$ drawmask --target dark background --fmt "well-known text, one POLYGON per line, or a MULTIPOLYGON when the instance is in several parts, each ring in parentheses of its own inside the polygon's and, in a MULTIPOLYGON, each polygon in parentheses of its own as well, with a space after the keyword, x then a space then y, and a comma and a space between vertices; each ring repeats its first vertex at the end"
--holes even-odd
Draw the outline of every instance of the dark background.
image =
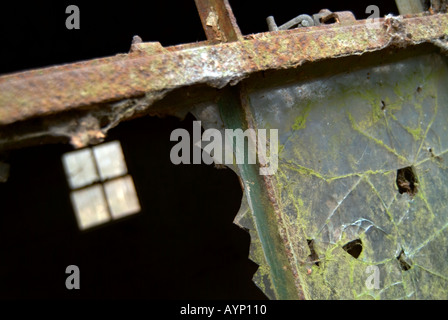
MULTIPOLYGON (((169 158, 169 152, 174 143, 169 140, 170 132, 179 126, 191 131, 194 118, 189 116, 183 121, 172 118, 161 119, 146 117, 124 123, 111 130, 107 140, 120 140, 126 158, 128 169, 134 180, 142 209, 137 215, 84 232, 79 232, 69 198, 69 191, 61 163, 61 155, 73 149, 68 145, 47 145, 18 150, 10 153, 11 174, 8 182, 0 185, 0 298, 123 298, 182 299, 262 299, 266 296, 250 281, 258 266, 247 259, 250 241, 249 234, 232 223, 240 205, 242 193, 237 176, 230 170, 219 170, 207 165, 172 165, 169 158), (76 264, 81 270, 81 289, 68 291, 65 287, 65 267, 76 264)), ((63 1, 2 4, 0 8, 0 75, 35 68, 113 55, 128 52, 133 35, 138 35, 145 41, 159 41, 164 46, 206 40, 193 0, 181 1, 69 2, 63 1), (67 30, 65 9, 70 3, 80 7, 81 30, 67 30)), ((365 10, 368 5, 375 4, 379 7, 381 16, 391 13, 398 14, 394 1, 273 1, 267 2, 230 0, 234 13, 243 34, 267 31, 266 17, 272 14, 280 25, 300 14, 314 14, 324 7, 334 11, 351 10, 359 20, 367 18, 365 10)))

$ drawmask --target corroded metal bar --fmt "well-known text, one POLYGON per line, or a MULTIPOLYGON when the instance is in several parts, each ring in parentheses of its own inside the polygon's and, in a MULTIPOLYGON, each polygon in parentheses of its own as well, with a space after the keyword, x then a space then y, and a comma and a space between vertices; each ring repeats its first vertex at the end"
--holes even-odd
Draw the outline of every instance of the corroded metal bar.
POLYGON ((410 16, 409 18, 393 17, 381 19, 376 23, 365 20, 355 22, 351 25, 329 25, 291 30, 263 33, 246 36, 245 40, 211 45, 208 41, 189 46, 172 47, 148 52, 144 50, 135 50, 129 54, 66 65, 34 70, 0 77, 0 125, 4 125, 38 116, 58 113, 64 111, 101 103, 142 96, 153 97, 162 97, 162 93, 196 84, 206 84, 220 89, 228 84, 234 84, 253 73, 266 70, 294 68, 306 62, 351 55, 358 55, 368 52, 380 50, 392 45, 404 47, 436 40, 448 34, 448 14, 410 16))
POLYGON ((207 39, 212 40, 218 40, 222 42, 227 42, 243 40, 243 37, 234 16, 228 0, 195 0, 195 1, 207 39))

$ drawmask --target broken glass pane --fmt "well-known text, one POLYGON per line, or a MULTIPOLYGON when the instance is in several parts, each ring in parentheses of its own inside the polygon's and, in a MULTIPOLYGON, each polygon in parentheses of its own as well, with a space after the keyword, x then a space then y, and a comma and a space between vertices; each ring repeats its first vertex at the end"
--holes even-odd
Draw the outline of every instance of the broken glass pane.
POLYGON ((316 299, 392 299, 448 299, 448 218, 447 209, 448 189, 448 168, 445 160, 448 149, 448 72, 446 58, 436 54, 432 54, 323 78, 275 87, 248 89, 255 128, 279 129, 279 168, 273 180, 280 215, 276 218, 297 281, 301 284, 305 298, 316 299), (377 267, 379 287, 367 285, 372 270, 369 266, 377 267), (319 263, 310 258, 310 240, 319 263))

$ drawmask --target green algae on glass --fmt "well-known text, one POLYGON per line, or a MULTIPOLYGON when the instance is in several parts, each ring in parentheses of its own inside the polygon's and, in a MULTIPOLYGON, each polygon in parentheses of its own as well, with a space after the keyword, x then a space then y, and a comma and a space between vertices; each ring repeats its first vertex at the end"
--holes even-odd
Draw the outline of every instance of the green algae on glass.
POLYGON ((306 122, 309 111, 310 108, 308 107, 302 109, 302 113, 295 118, 295 121, 293 127, 292 125, 292 129, 296 131, 302 129, 306 128, 306 122))
POLYGON ((271 128, 279 130, 279 168, 275 176, 275 191, 281 216, 278 224, 279 232, 286 235, 286 246, 293 249, 289 258, 295 277, 299 278, 306 297, 314 299, 448 299, 448 157, 448 70, 446 58, 436 54, 428 54, 332 76, 271 87, 249 90, 250 108, 256 128, 271 128), (418 179, 417 193, 413 195, 406 193, 400 194, 397 184, 397 169, 413 166, 418 179), (344 249, 346 244, 357 239, 362 242, 362 250, 357 259, 344 249), (370 266, 374 266, 379 271, 379 288, 367 286, 370 266), (318 265, 310 257, 309 240, 313 240, 313 250, 318 254, 318 265), (409 266, 404 268, 399 259, 402 252, 409 266))

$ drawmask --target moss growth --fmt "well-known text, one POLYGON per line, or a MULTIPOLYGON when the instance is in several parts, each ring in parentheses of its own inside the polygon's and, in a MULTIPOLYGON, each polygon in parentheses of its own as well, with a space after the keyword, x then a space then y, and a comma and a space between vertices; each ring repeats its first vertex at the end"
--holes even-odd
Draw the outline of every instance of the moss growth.
POLYGON ((424 138, 424 133, 421 127, 421 125, 419 125, 419 127, 414 129, 409 127, 404 127, 408 133, 410 133, 416 141, 420 140, 424 138))
POLYGON ((393 154, 398 158, 406 163, 409 161, 404 157, 402 155, 398 154, 396 150, 388 146, 382 141, 371 136, 366 133, 359 128, 350 112, 347 112, 348 117, 354 130, 360 133, 366 137, 372 140, 376 143, 384 148, 393 154))
MULTIPOLYGON (((294 97, 298 101, 295 107, 282 109, 282 101, 276 101, 280 111, 290 118, 282 129, 286 142, 280 146, 281 157, 274 185, 273 197, 278 208, 277 226, 286 245, 290 263, 295 264, 293 271, 296 285, 300 284, 306 296, 315 299, 387 299, 416 297, 415 283, 424 278, 416 273, 416 267, 404 272, 397 261, 396 250, 401 246, 413 262, 416 261, 427 268, 426 277, 446 279, 446 272, 434 269, 432 265, 433 257, 419 253, 438 241, 445 241, 444 228, 448 224, 440 213, 441 203, 435 204, 433 192, 439 188, 441 178, 435 179, 426 175, 419 176, 419 193, 411 199, 408 195, 400 195, 396 183, 397 168, 413 165, 420 173, 423 166, 430 166, 430 155, 419 151, 431 144, 432 148, 444 138, 438 131, 440 126, 430 127, 436 117, 438 100, 430 98, 429 93, 437 97, 433 78, 422 79, 420 60, 410 70, 399 65, 404 74, 397 75, 395 67, 375 69, 368 81, 353 74, 323 79, 320 88, 312 87, 316 94, 306 97, 294 97), (380 289, 371 288, 366 285, 368 266, 378 266, 380 270, 380 289), (356 259, 342 249, 344 245, 354 240, 353 236, 362 239, 363 251, 356 259), (319 260, 319 267, 308 259, 310 252, 306 239, 315 239, 314 248, 319 260), (343 79, 361 79, 355 85, 343 79), (425 141, 430 128, 432 140, 425 141), (424 86, 424 90, 417 91, 418 84, 424 86)), ((434 64, 426 59, 426 72, 431 74, 434 64)), ((430 286, 420 289, 430 294, 430 286)), ((432 168, 447 170, 432 163, 432 168)), ((443 151, 437 149, 437 157, 443 151)))
POLYGON ((307 119, 310 109, 310 105, 308 105, 302 109, 300 115, 295 118, 294 123, 292 127, 293 130, 298 130, 305 129, 306 127, 306 123, 307 119))

